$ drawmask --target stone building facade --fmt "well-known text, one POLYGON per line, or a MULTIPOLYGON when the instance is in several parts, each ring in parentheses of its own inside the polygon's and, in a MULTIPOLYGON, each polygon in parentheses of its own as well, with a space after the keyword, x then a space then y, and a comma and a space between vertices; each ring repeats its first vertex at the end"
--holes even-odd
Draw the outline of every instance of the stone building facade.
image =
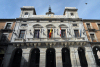
POLYGON ((11 39, 11 43, 9 43, 7 50, 5 54, 4 61, 2 64, 3 67, 41 67, 79 67, 96 67, 97 65, 95 59, 96 59, 93 52, 91 45, 91 41, 90 43, 89 38, 87 35, 87 32, 90 32, 86 30, 85 24, 85 20, 82 20, 82 18, 79 18, 77 11, 77 10, 79 10, 74 7, 65 7, 65 9, 63 15, 56 15, 52 12, 50 6, 48 12, 46 12, 46 15, 36 15, 36 12, 34 7, 25 6, 21 8, 21 13, 19 18, 16 18, 16 22, 11 39), (51 31, 51 35, 50 33, 51 31))

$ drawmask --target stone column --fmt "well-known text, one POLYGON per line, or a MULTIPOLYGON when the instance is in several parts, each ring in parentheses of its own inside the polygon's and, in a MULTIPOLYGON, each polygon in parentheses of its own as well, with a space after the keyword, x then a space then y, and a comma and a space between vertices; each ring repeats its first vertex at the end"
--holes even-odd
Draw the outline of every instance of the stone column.
POLYGON ((31 48, 25 48, 27 49, 22 49, 23 52, 22 53, 21 63, 21 67, 28 67, 29 57, 31 48))
POLYGON ((96 67, 95 59, 92 51, 91 47, 85 47, 85 54, 88 65, 88 67, 96 67))
POLYGON ((40 58, 39 67, 45 67, 46 65, 46 49, 48 48, 40 48, 40 58))
POLYGON ((78 48, 70 47, 70 55, 72 67, 81 67, 80 64, 80 62, 77 49, 78 48))
POLYGON ((62 64, 62 60, 61 49, 63 48, 55 48, 56 53, 55 51, 56 55, 56 67, 63 67, 62 64))

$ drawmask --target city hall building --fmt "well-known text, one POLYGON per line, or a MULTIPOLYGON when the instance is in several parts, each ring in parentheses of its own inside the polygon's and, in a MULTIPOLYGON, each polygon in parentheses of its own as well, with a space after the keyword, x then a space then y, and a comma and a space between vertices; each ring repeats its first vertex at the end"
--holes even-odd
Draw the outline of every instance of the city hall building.
MULTIPOLYGON (((10 39, 9 43, 5 43, 7 44, 5 51, 5 53, 3 52, 4 55, 2 60, 1 61, 1 67, 99 67, 100 65, 100 52, 99 54, 100 49, 99 45, 100 39, 99 41, 100 35, 99 36, 100 31, 99 29, 100 25, 99 23, 100 21, 100 20, 95 20, 85 19, 79 18, 77 11, 77 10, 79 10, 74 7, 65 7, 63 15, 56 15, 51 11, 51 7, 50 6, 47 13, 46 11, 46 15, 36 15, 36 12, 34 7, 29 6, 25 6, 21 8, 21 10, 20 17, 15 19, 7 19, 11 21, 15 24, 13 29, 11 38, 10 39)), ((8 27, 12 26, 9 23, 8 27)), ((1 33, 3 34, 5 32, 0 32, 1 33)), ((6 46, 2 47, 5 48, 5 47, 6 46)), ((2 39, 2 34, 1 37, 2 39)), ((5 29, 4 27, 3 29, 5 29)), ((1 50, 1 46, 0 48, 1 50)), ((3 51, 2 49, 1 51, 3 51)), ((1 56, 1 52, 0 54, 1 56)), ((7 28, 7 25, 6 26, 7 28)))

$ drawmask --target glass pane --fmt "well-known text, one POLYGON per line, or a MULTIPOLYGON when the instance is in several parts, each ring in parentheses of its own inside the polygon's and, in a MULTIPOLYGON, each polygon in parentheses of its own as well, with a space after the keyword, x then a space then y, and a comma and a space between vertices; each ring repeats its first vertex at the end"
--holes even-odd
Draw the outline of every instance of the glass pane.
POLYGON ((39 38, 39 34, 40 30, 35 30, 34 34, 34 38, 39 38))
POLYGON ((11 23, 7 23, 6 28, 6 29, 10 29, 11 25, 11 23))
POLYGON ((75 37, 79 37, 79 31, 78 30, 74 30, 75 36, 75 37))
POLYGON ((66 34, 65 30, 61 30, 61 37, 64 38, 66 37, 66 35, 65 32, 66 34))
POLYGON ((21 30, 20 33, 19 38, 24 38, 25 32, 25 30, 21 30))

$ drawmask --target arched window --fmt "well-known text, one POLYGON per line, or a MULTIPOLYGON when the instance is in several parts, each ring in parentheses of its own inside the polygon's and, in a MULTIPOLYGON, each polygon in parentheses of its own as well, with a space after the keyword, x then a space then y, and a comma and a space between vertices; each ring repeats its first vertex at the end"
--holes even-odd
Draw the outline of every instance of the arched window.
POLYGON ((78 53, 80 61, 81 67, 88 67, 87 61, 85 55, 85 50, 81 47, 78 48, 78 53))
POLYGON ((37 48, 35 48, 31 50, 30 54, 29 63, 29 67, 39 67, 40 54, 40 50, 37 48))
POLYGON ((48 48, 46 51, 46 67, 56 67, 56 62, 55 53, 55 49, 53 48, 48 48))
POLYGON ((25 12, 25 15, 28 15, 28 12, 25 12))
POLYGON ((99 54, 100 56, 99 50, 100 52, 100 47, 96 46, 94 47, 93 48, 93 52, 95 59, 97 65, 100 66, 100 59, 99 54))
POLYGON ((13 52, 10 60, 9 67, 20 67, 22 55, 22 49, 20 48, 16 48, 13 52))
POLYGON ((0 48, 0 66, 3 66, 1 65, 3 60, 4 54, 5 53, 3 48, 0 48))
POLYGON ((62 59, 63 67, 71 67, 71 63, 70 54, 70 50, 67 48, 62 48, 62 59))

